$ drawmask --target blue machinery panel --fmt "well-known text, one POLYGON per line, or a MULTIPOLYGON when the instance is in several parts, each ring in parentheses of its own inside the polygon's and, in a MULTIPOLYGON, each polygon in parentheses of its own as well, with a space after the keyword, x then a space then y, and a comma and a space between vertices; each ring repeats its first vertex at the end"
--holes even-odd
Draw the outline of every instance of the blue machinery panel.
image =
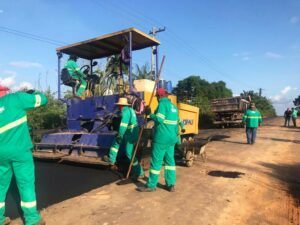
POLYGON ((84 100, 75 99, 69 99, 67 102, 67 130, 62 132, 49 134, 45 134, 42 138, 41 142, 38 146, 38 151, 48 150, 58 151, 63 153, 76 154, 80 151, 84 153, 85 156, 101 157, 107 153, 112 143, 117 132, 110 128, 104 124, 106 116, 116 112, 115 102, 119 99, 118 95, 107 96, 91 97, 84 100), (85 124, 90 124, 89 128, 85 128, 85 124), (95 129, 99 127, 101 129, 95 129))

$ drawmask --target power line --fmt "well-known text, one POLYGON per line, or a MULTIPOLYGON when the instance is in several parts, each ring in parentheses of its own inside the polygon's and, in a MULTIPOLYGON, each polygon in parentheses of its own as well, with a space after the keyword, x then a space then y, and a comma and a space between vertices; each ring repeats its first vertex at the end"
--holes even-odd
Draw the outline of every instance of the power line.
MULTIPOLYGON (((202 55, 199 51, 189 44, 187 42, 177 35, 177 33, 168 28, 168 29, 171 34, 170 39, 172 39, 176 42, 179 43, 179 46, 184 45, 186 46, 185 50, 186 50, 192 55, 196 56, 196 59, 210 68, 210 69, 223 77, 231 78, 231 81, 238 84, 242 84, 247 87, 252 88, 248 84, 241 81, 237 79, 226 73, 218 68, 218 66, 206 57, 202 55)), ((134 8, 130 8, 130 10, 127 6, 127 12, 132 14, 132 16, 134 11, 137 19, 141 19, 147 23, 151 24, 155 23, 161 26, 160 22, 143 14, 134 8)), ((125 9, 126 5, 124 1, 122 2, 125 4, 118 4, 118 6, 117 7, 125 9)), ((114 10, 117 8, 113 8, 114 10)))
POLYGON ((27 38, 33 40, 39 41, 45 43, 57 46, 64 44, 66 44, 66 43, 59 41, 51 39, 44 37, 29 33, 25 32, 10 28, 2 26, 0 26, 0 32, 3 32, 11 34, 22 37, 27 38))

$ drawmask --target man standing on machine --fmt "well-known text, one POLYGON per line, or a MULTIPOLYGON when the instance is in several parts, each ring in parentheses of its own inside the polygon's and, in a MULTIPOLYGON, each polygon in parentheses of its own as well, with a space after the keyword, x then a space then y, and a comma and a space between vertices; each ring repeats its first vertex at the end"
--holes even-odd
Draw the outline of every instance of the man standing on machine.
POLYGON ((76 80, 76 87, 75 85, 76 96, 81 97, 86 89, 87 85, 86 79, 86 75, 82 72, 77 64, 77 59, 79 58, 75 55, 70 55, 70 56, 64 68, 66 68, 73 79, 76 80))

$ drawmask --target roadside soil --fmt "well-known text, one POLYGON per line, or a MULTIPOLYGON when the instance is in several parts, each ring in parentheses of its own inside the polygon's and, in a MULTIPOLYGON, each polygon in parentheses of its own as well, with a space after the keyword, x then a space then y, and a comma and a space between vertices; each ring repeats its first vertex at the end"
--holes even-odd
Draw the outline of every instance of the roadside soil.
MULTIPOLYGON (((258 129, 257 142, 253 145, 247 145, 244 128, 234 128, 200 131, 200 138, 213 134, 216 138, 206 146, 207 158, 205 163, 199 158, 192 167, 178 166, 176 192, 170 193, 163 188, 164 182, 162 174, 157 191, 149 193, 141 193, 134 190, 138 186, 144 185, 145 181, 138 184, 119 185, 115 182, 51 206, 40 211, 48 225, 72 225, 76 224, 89 225, 98 225, 120 224, 124 225, 141 224, 161 224, 230 225, 252 225, 259 224, 300 225, 299 215, 300 189, 300 129, 283 127, 283 118, 279 117, 267 121, 258 129)), ((18 219, 11 224, 22 224, 18 219)))

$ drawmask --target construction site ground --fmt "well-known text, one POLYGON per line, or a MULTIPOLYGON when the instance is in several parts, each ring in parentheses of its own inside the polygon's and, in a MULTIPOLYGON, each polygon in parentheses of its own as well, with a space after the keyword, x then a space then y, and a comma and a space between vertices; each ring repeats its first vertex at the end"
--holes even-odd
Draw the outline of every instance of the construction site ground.
MULTIPOLYGON (((101 225, 120 224, 124 225, 141 224, 159 224, 234 225, 248 224, 253 225, 258 224, 299 225, 300 177, 300 128, 283 127, 283 117, 278 117, 264 122, 263 126, 258 129, 257 142, 253 145, 246 145, 245 129, 241 128, 228 128, 222 129, 200 130, 200 137, 215 135, 215 139, 206 146, 207 160, 204 164, 199 158, 191 168, 177 166, 177 179, 176 192, 172 193, 165 190, 162 172, 159 186, 155 192, 147 193, 140 193, 135 190, 137 186, 142 186, 145 182, 136 184, 118 185, 116 180, 109 184, 55 204, 41 210, 43 216, 48 225, 72 225, 76 224, 87 225, 101 225)), ((21 224, 20 218, 11 224, 21 224)))

